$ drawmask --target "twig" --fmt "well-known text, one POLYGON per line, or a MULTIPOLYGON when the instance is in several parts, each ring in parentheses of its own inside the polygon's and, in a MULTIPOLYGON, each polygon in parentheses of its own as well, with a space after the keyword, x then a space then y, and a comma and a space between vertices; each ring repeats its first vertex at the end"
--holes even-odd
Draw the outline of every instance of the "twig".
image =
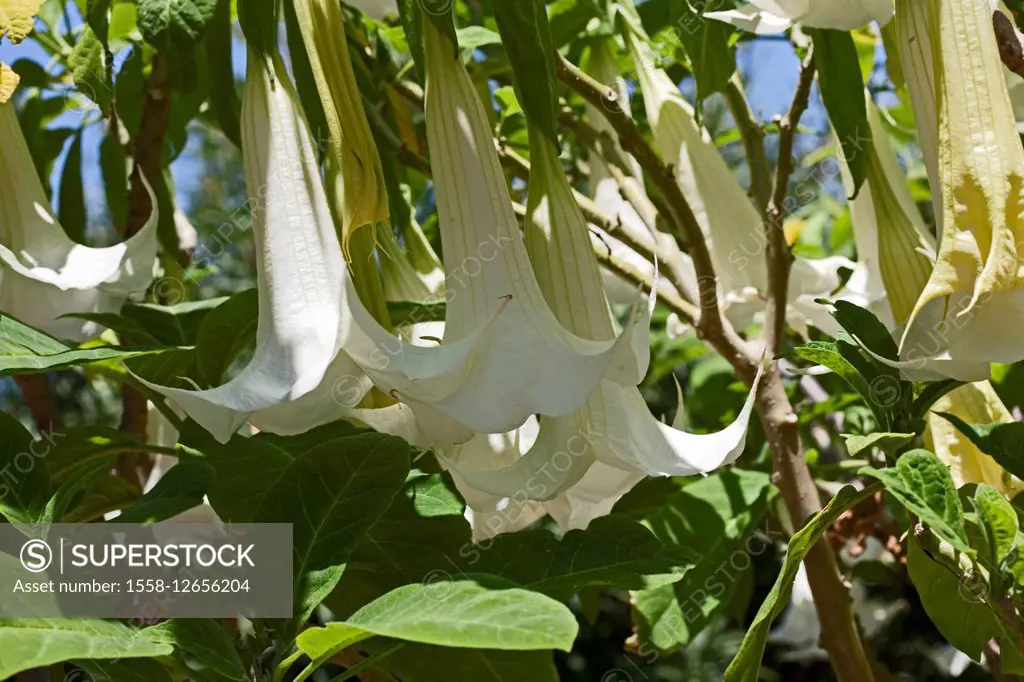
POLYGON ((813 54, 809 54, 802 64, 798 84, 787 114, 778 122, 779 132, 779 154, 773 190, 766 211, 766 222, 768 298, 766 309, 765 337, 767 352, 773 356, 779 351, 785 331, 788 282, 792 260, 784 231, 784 203, 788 190, 789 180, 796 164, 793 155, 795 139, 799 122, 808 105, 811 87, 816 70, 813 54))
POLYGON ((757 122, 746 98, 738 71, 730 80, 724 93, 741 137, 750 173, 750 185, 752 194, 763 217, 767 217, 767 209, 771 199, 772 187, 770 172, 764 146, 765 131, 763 126, 757 122))
POLYGON ((559 78, 597 109, 602 111, 616 132, 622 149, 633 156, 644 170, 652 184, 661 192, 669 211, 666 217, 677 233, 681 232, 683 242, 693 261, 697 276, 701 312, 696 328, 699 335, 713 345, 736 369, 741 378, 750 385, 753 381, 758 356, 722 316, 719 306, 717 280, 708 248, 698 222, 677 181, 673 167, 664 163, 643 137, 635 122, 623 108, 616 95, 557 53, 555 63, 559 78))
MULTIPOLYGON (((614 219, 601 212, 591 199, 573 189, 574 197, 585 219, 594 226, 617 239, 652 263, 656 261, 667 270, 668 278, 681 297, 687 298, 686 284, 673 258, 654 239, 649 243, 642 241, 625 229, 620 219, 614 219)), ((505 168, 524 180, 528 180, 531 172, 530 162, 499 140, 497 146, 499 156, 505 168)))

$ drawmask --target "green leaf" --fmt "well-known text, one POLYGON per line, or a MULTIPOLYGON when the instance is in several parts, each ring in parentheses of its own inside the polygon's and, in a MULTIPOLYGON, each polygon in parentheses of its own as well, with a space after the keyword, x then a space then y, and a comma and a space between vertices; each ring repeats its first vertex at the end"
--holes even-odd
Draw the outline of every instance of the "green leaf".
POLYGON ((1015 546, 1019 528, 1019 519, 1010 502, 1004 498, 1002 494, 990 485, 983 483, 978 485, 973 498, 979 513, 979 518, 985 530, 989 545, 993 551, 993 566, 999 566, 1015 546))
POLYGON ((78 90, 92 101, 97 104, 104 116, 110 111, 114 92, 109 53, 103 40, 96 34, 91 26, 86 25, 74 47, 68 60, 74 82, 78 90))
POLYGON ((110 463, 105 461, 96 461, 88 464, 81 465, 60 485, 47 504, 41 515, 35 522, 46 525, 64 522, 67 514, 77 501, 81 501, 81 492, 91 484, 94 478, 109 471, 110 463))
POLYGON ((132 506, 124 510, 117 520, 118 523, 151 523, 171 518, 204 503, 204 496, 213 485, 215 470, 209 463, 196 459, 180 462, 169 470, 158 480, 154 487, 132 506))
POLYGON ((226 373, 234 360, 255 341, 256 329, 258 321, 258 291, 254 288, 233 295, 202 321, 197 334, 197 366, 205 382, 211 386, 221 385, 224 381, 226 373))
POLYGON ((371 528, 352 556, 340 583, 328 600, 328 606, 341 617, 351 614, 364 604, 401 585, 424 581, 429 576, 443 579, 462 571, 464 566, 474 567, 485 553, 484 548, 473 545, 470 527, 463 515, 464 506, 445 485, 440 475, 416 476, 405 484, 402 494, 397 495, 386 512, 371 528))
POLYGON ((723 92, 736 69, 735 50, 730 41, 733 31, 731 26, 723 22, 707 19, 703 16, 707 3, 698 0, 696 9, 689 0, 670 0, 669 19, 690 61, 691 69, 697 87, 698 99, 702 100, 715 92, 723 92))
POLYGON ((206 317, 213 311, 229 300, 225 297, 167 305, 145 304, 126 304, 122 309, 121 314, 123 318, 137 327, 146 331, 160 342, 171 346, 191 346, 197 343, 199 330, 206 317))
POLYGON ((237 92, 233 67, 232 40, 231 0, 218 0, 216 7, 206 34, 205 43, 210 84, 209 93, 209 103, 222 132, 236 147, 241 148, 240 117, 241 102, 237 92))
POLYGON ((217 481, 209 496, 213 507, 223 519, 236 522, 293 523, 296 616, 303 621, 335 587, 350 556, 367 531, 388 508, 394 495, 401 489, 409 470, 409 446, 399 438, 373 433, 329 438, 332 432, 351 432, 353 427, 330 425, 290 438, 261 434, 252 438, 234 437, 228 444, 220 445, 208 440, 203 450, 218 472, 217 481))
POLYGON ((492 45, 501 45, 501 35, 485 27, 475 25, 457 29, 456 33, 460 49, 465 50, 472 50, 481 47, 492 45))
POLYGON ((946 394, 964 385, 965 382, 949 379, 947 380, 927 383, 914 400, 912 406, 912 415, 917 418, 924 419, 935 403, 946 394))
POLYGON ((514 583, 488 575, 467 575, 457 580, 407 585, 393 590, 360 609, 343 623, 332 623, 323 628, 306 630, 297 640, 297 647, 315 660, 320 660, 374 634, 408 641, 449 647, 512 650, 570 650, 578 629, 574 616, 564 605, 544 595, 520 588, 514 583))
POLYGON ((503 38, 503 44, 513 70, 513 79, 517 95, 529 122, 558 147, 557 121, 558 101, 557 80, 554 63, 554 50, 544 0, 491 0, 499 30, 503 38))
POLYGON ((176 651, 185 661, 186 667, 198 671, 211 671, 230 680, 249 680, 231 637, 216 621, 204 619, 173 619, 144 630, 150 641, 172 645, 176 651))
POLYGON ((736 655, 726 670, 724 682, 758 682, 761 662, 772 622, 784 609, 789 601, 794 581, 801 563, 824 531, 836 521, 840 515, 874 493, 877 487, 871 486, 859 491, 848 485, 837 493, 821 512, 808 520, 804 527, 792 536, 781 572, 747 632, 736 655))
POLYGON ((64 167, 62 171, 59 195, 59 220, 68 237, 80 244, 85 244, 86 217, 82 171, 82 134, 80 131, 72 140, 65 161, 64 167))
POLYGON ((701 557, 681 544, 665 544, 649 530, 635 521, 619 516, 597 518, 584 530, 574 530, 567 533, 560 540, 547 529, 537 529, 501 535, 489 542, 481 553, 481 560, 471 566, 472 570, 501 576, 528 588, 559 599, 567 599, 583 588, 590 586, 612 586, 624 589, 646 589, 677 582, 701 557))
POLYGON ((0 619, 0 651, 5 652, 0 659, 0 678, 6 678, 23 671, 73 659, 112 659, 145 658, 169 655, 173 651, 169 645, 151 641, 140 631, 118 622, 90 619, 0 619))
POLYGON ((925 523, 940 537, 946 540, 959 550, 973 556, 974 552, 968 544, 962 506, 954 483, 947 467, 931 452, 920 448, 903 454, 897 461, 895 467, 880 470, 869 467, 861 468, 860 474, 870 476, 884 483, 888 492, 925 523))
POLYGON ((899 349, 889 330, 871 311, 847 301, 838 300, 831 303, 833 310, 833 316, 846 332, 855 337, 867 348, 884 358, 895 361, 899 359, 899 349))
POLYGON ((871 133, 868 123, 863 78, 861 74, 856 46, 850 32, 807 28, 813 42, 815 59, 821 96, 853 179, 853 193, 850 198, 856 197, 866 177, 868 155, 871 145, 871 133))
POLYGON ((202 39, 207 25, 213 17, 216 8, 217 0, 138 0, 138 26, 145 40, 162 52, 191 47, 202 39))
POLYGON ((980 653, 991 637, 1003 635, 998 618, 951 570, 930 558, 914 539, 908 542, 908 570, 909 576, 921 599, 922 605, 931 620, 949 643, 975 660, 980 661, 980 653))
POLYGON ((0 474, 0 514, 13 523, 31 523, 42 514, 49 498, 50 483, 47 468, 38 455, 45 452, 16 418, 5 412, 0 412, 0 474))
POLYGON ((145 659, 107 660, 77 660, 72 663, 86 671, 90 679, 77 680, 75 675, 69 675, 64 679, 69 682, 173 682, 170 672, 162 665, 154 660, 145 659))
POLYGON ((42 372, 104 361, 125 359, 164 353, 167 349, 135 349, 129 350, 108 346, 85 348, 73 348, 42 332, 20 322, 6 314, 0 312, 0 376, 42 372))
POLYGON ((642 641, 649 642, 662 651, 672 651, 688 644, 714 616, 725 609, 740 574, 751 566, 752 557, 768 549, 770 543, 752 537, 751 533, 767 512, 769 503, 777 493, 768 474, 737 469, 719 471, 685 486, 645 516, 644 521, 663 542, 686 546, 702 555, 701 560, 676 583, 662 588, 641 590, 635 594, 635 610, 638 633, 642 641))
MULTIPOLYGON (((507 651, 487 649, 458 649, 420 644, 405 644, 398 655, 385 658, 380 664, 404 682, 523 682, 558 682, 559 678, 551 653, 544 651, 507 651)), ((368 641, 366 647, 371 654, 384 650, 393 640, 368 641)))
POLYGON ((877 447, 890 456, 894 456, 899 449, 913 441, 917 434, 880 432, 866 435, 842 434, 850 456, 854 456, 873 447, 877 447))
POLYGON ((953 414, 939 412, 938 415, 949 421, 977 447, 983 452, 993 457, 998 464, 1014 476, 1024 478, 1024 422, 997 423, 984 425, 970 424, 953 414))

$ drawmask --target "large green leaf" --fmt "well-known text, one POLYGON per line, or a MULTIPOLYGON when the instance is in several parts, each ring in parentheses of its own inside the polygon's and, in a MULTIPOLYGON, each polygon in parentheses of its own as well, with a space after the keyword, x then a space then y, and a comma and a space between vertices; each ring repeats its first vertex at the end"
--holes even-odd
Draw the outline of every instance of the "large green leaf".
POLYGON ((1017 422, 986 424, 970 424, 954 414, 940 412, 939 415, 949 421, 977 447, 983 452, 993 457, 999 465, 1015 476, 1024 478, 1024 422, 1017 422))
POLYGON ((371 636, 377 635, 415 642, 449 647, 512 650, 570 650, 578 628, 572 613, 562 604, 541 594, 520 588, 513 583, 493 576, 470 574, 454 580, 406 585, 388 593, 360 609, 345 621, 306 631, 297 639, 298 648, 315 660, 324 660, 338 651, 371 636))
POLYGON ((169 655, 172 651, 171 645, 150 640, 144 633, 119 622, 89 619, 0 619, 0 678, 7 678, 23 671, 73 659, 113 659, 146 658, 169 655))
POLYGON ((212 486, 215 479, 215 469, 208 463, 198 459, 182 461, 164 474, 157 482, 154 487, 129 508, 125 509, 117 519, 118 523, 151 523, 171 518, 204 503, 204 497, 212 486))
POLYGON ((718 472, 686 486, 652 511, 645 514, 644 521, 662 541, 688 547, 702 555, 700 561, 675 584, 655 589, 646 589, 636 593, 634 603, 639 637, 661 650, 670 651, 686 645, 705 627, 709 620, 726 607, 741 575, 751 567, 753 557, 770 547, 770 542, 752 537, 751 533, 767 511, 769 503, 777 492, 766 473, 734 469, 718 472))
MULTIPOLYGON (((88 673, 89 677, 80 681, 85 682, 173 682, 170 671, 155 660, 147 659, 127 659, 123 660, 76 660, 72 662, 88 673)), ((64 678, 69 682, 79 682, 73 673, 64 678)))
POLYGON ((223 446, 207 438, 202 448, 217 471, 217 481, 210 493, 211 503, 223 519, 238 522, 293 523, 296 616, 302 621, 334 589, 350 556, 367 531, 389 507, 392 499, 401 488, 409 471, 409 445, 400 439, 376 433, 351 434, 354 429, 348 425, 330 425, 290 438, 262 434, 252 438, 236 437, 223 446))
POLYGON ((1000 622, 988 606, 981 602, 972 589, 948 568, 933 560, 911 539, 908 545, 908 573, 921 599, 922 604, 929 617, 949 643, 975 660, 980 660, 981 651, 991 637, 1003 635, 1000 622))
MULTIPOLYGON (((114 92, 111 66, 108 61, 109 53, 103 41, 90 26, 86 25, 79 37, 69 57, 69 64, 74 82, 79 91, 99 106, 104 115, 110 110, 114 92)), ((63 226, 63 187, 62 189, 61 217, 63 226)), ((80 185, 82 181, 79 173, 78 180, 80 185)))
POLYGON ((787 554, 780 574, 745 635, 739 650, 727 669, 725 676, 725 682, 755 682, 759 679, 761 662, 772 622, 784 609, 789 601, 793 584, 800 565, 826 528, 832 525, 841 514, 875 492, 878 484, 859 491, 850 486, 842 488, 822 511, 810 519, 790 540, 787 554))
POLYGON ((987 484, 982 483, 978 485, 972 500, 978 512, 979 520, 985 532, 987 543, 991 551, 991 567, 998 567, 1016 546, 1019 529, 1019 519, 1013 507, 998 490, 987 484))
POLYGON ((533 590, 561 599, 566 599, 587 586, 613 586, 622 589, 648 589, 675 582, 702 559, 699 555, 687 548, 686 543, 666 544, 640 523, 619 516, 610 516, 594 520, 585 530, 572 530, 559 540, 545 528, 502 535, 487 543, 479 553, 480 560, 466 569, 499 575, 533 590))
POLYGON ((407 482, 402 494, 395 497, 387 511, 370 529, 352 556, 340 583, 327 603, 338 616, 347 616, 363 605, 391 590, 403 585, 426 580, 446 579, 461 572, 467 564, 471 567, 483 556, 483 550, 473 544, 469 525, 463 515, 463 503, 447 489, 442 478, 437 475, 419 475, 407 482))
POLYGON ((871 132, 868 124, 864 85, 855 43, 849 32, 824 29, 807 29, 813 40, 815 58, 821 95, 854 183, 852 196, 856 196, 866 177, 868 156, 871 146, 871 132))
POLYGON ((98 362, 161 354, 167 349, 134 349, 130 350, 108 346, 73 348, 42 332, 20 322, 8 315, 0 312, 0 376, 42 372, 98 362))
POLYGON ((937 456, 927 450, 917 449, 906 453, 898 459, 895 467, 880 470, 869 467, 862 468, 859 473, 878 479, 884 483, 888 492, 930 527, 940 537, 948 541, 958 549, 970 555, 975 554, 968 544, 962 505, 956 488, 948 469, 937 456))
POLYGON ((198 370, 208 385, 217 386, 224 382, 226 373, 234 360, 255 341, 256 329, 258 318, 258 294, 255 288, 233 295, 204 318, 198 329, 196 340, 198 370))

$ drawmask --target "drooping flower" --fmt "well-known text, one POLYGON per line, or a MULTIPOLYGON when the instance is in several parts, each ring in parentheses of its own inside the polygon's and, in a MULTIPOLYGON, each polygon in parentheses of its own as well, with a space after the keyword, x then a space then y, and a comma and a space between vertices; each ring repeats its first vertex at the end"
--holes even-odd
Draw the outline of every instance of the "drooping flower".
MULTIPOLYGON (((252 198, 252 221, 256 252, 259 313, 255 354, 245 368, 226 384, 206 390, 188 390, 144 382, 170 399, 219 440, 225 443, 240 426, 250 420, 260 428, 285 435, 297 433, 339 416, 339 407, 330 397, 335 383, 350 377, 357 395, 352 406, 370 389, 370 382, 349 357, 340 353, 348 316, 345 288, 348 277, 324 191, 310 133, 282 63, 275 57, 273 83, 266 68, 248 68, 242 107, 242 143, 246 185, 252 198)), ((260 57, 250 50, 250 64, 260 63, 260 57)))
POLYGON ((1024 158, 992 26, 989 0, 952 0, 942 3, 908 0, 900 3, 899 38, 903 65, 936 198, 936 211, 941 227, 936 264, 900 336, 900 361, 893 364, 915 379, 954 378, 970 382, 988 377, 990 362, 1013 362, 1024 358, 1024 348, 1016 341, 1024 330, 1024 283, 1020 267, 1024 236, 1024 215, 1021 210, 1024 185, 1024 158), (928 102, 929 95, 937 98, 938 106, 928 102), (929 146, 938 151, 929 155, 929 146))
POLYGON ((176 401, 191 417, 224 441, 247 419, 262 429, 288 435, 349 414, 380 430, 439 445, 466 441, 474 433, 509 432, 533 414, 562 415, 580 407, 603 377, 635 385, 647 370, 649 308, 632 317, 628 330, 616 340, 597 342, 575 337, 560 326, 540 293, 520 238, 482 106, 450 43, 426 22, 429 65, 427 111, 442 237, 448 262, 446 326, 444 344, 413 345, 389 333, 364 306, 340 251, 308 128, 280 59, 275 57, 273 83, 266 69, 249 69, 243 115, 243 148, 249 192, 264 199, 253 220, 257 246, 260 311, 255 357, 236 378, 220 387, 198 392, 149 384, 176 401), (388 408, 354 410, 372 383, 401 402, 388 408))
MULTIPOLYGON (((735 422, 717 434, 695 435, 657 421, 649 410, 637 388, 604 380, 583 407, 568 416, 541 417, 535 431, 531 424, 504 437, 480 436, 464 445, 439 453, 479 518, 473 518, 478 535, 504 531, 505 510, 514 503, 526 518, 538 513, 537 502, 565 528, 585 527, 593 518, 609 513, 613 504, 645 475, 689 475, 708 472, 737 458, 744 447, 747 424, 753 408, 753 390, 735 422)), ((555 143, 540 131, 531 128, 531 173, 527 211, 526 243, 541 289, 559 321, 575 334, 597 340, 613 339, 615 330, 585 222, 559 160, 555 143)))
MULTIPOLYGON (((696 122, 693 110, 664 70, 655 67, 646 45, 634 27, 627 25, 624 32, 637 69, 648 118, 652 127, 655 146, 664 160, 674 166, 679 184, 705 236, 719 282, 719 301, 724 312, 737 327, 746 327, 765 306, 768 281, 764 253, 766 244, 762 218, 718 151, 708 132, 696 122)), ((854 267, 849 260, 840 256, 820 259, 796 259, 791 270, 788 292, 787 321, 800 333, 806 336, 808 317, 826 324, 814 299, 833 293, 840 286, 839 267, 854 267)))
POLYGON ((749 4, 730 10, 708 12, 704 16, 731 24, 745 31, 761 34, 775 34, 784 32, 797 23, 813 28, 835 29, 845 31, 852 30, 874 21, 884 25, 894 17, 894 0, 750 0, 749 4))
MULTIPOLYGON (((868 94, 868 113, 873 145, 868 150, 866 182, 850 205, 858 262, 847 288, 847 299, 870 309, 892 327, 900 325, 909 317, 930 276, 935 245, 912 198, 877 110, 868 94), (852 281, 860 276, 863 287, 856 291, 852 281)), ((966 483, 987 483, 1010 495, 1021 489, 1024 485, 1005 471, 989 456, 981 452, 949 422, 934 413, 949 412, 971 423, 983 424, 1013 421, 1011 416, 987 380, 960 387, 944 396, 934 405, 927 418, 926 443, 950 469, 958 487, 966 483)), ((848 190, 852 188, 852 181, 844 163, 840 160, 848 190)))
POLYGON ((104 248, 92 248, 76 243, 67 236, 55 216, 34 166, 29 149, 20 127, 13 102, 0 104, 0 186, 5 188, 0 197, 0 309, 55 336, 79 342, 98 332, 98 325, 78 319, 60 317, 72 313, 116 312, 127 299, 142 296, 155 276, 157 246, 156 233, 158 218, 155 198, 150 194, 154 208, 150 217, 140 231, 122 243, 104 248))
POLYGON ((376 347, 359 349, 357 359, 378 385, 389 385, 402 403, 387 414, 382 410, 357 415, 375 428, 418 440, 437 438, 438 412, 456 416, 459 423, 477 433, 503 433, 517 428, 532 414, 561 416, 572 413, 584 403, 603 378, 633 386, 645 375, 649 356, 647 333, 652 306, 645 306, 639 315, 632 315, 622 335, 594 340, 570 333, 559 323, 543 296, 522 241, 485 112, 472 81, 449 40, 430 21, 424 22, 427 75, 426 119, 441 238, 444 249, 446 316, 444 342, 439 348, 451 350, 449 369, 465 363, 462 373, 433 376, 416 366, 418 361, 435 373, 441 368, 428 349, 406 346, 408 359, 376 347), (425 414, 416 426, 407 421, 418 412, 425 414), (436 432, 431 437, 423 429, 436 432))

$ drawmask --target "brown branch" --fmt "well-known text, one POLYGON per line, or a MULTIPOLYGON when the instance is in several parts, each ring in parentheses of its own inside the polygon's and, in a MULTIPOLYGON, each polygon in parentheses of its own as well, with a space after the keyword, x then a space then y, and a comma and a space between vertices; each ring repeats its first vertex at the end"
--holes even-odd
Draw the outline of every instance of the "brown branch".
POLYGON ((784 204, 788 191, 789 181, 795 166, 793 151, 798 124, 808 105, 811 87, 816 70, 813 54, 809 54, 802 64, 798 83, 788 113, 778 121, 779 131, 779 153, 774 186, 766 211, 767 220, 765 224, 767 245, 766 254, 768 269, 768 302, 766 308, 765 338, 767 351, 772 357, 779 351, 785 331, 788 283, 792 258, 784 233, 784 204))
POLYGON ((765 130, 763 126, 757 122, 746 98, 738 71, 730 80, 724 93, 742 140, 750 174, 750 190, 762 215, 766 217, 772 191, 772 183, 764 145, 765 130))
POLYGON ((756 372, 756 355, 723 317, 719 308, 717 279, 709 251, 699 224, 677 181, 673 167, 663 162, 655 151, 643 137, 635 122, 623 108, 616 95, 557 53, 554 58, 559 79, 603 113, 616 132, 623 151, 633 155, 653 185, 661 192, 668 210, 666 218, 692 258, 697 276, 701 313, 696 328, 699 336, 710 343, 733 364, 741 378, 750 385, 756 372))
MULTIPOLYGON (((585 219, 597 228, 614 237, 652 263, 657 262, 663 267, 667 268, 667 277, 682 298, 687 299, 687 289, 683 275, 674 259, 655 242, 649 243, 640 240, 623 227, 621 220, 612 218, 601 212, 591 199, 574 190, 574 197, 585 219)), ((528 181, 531 170, 530 162, 524 158, 502 141, 498 140, 497 147, 499 157, 506 169, 522 179, 528 181)))
POLYGON ((1024 34, 1017 30, 1012 20, 1000 11, 996 9, 993 13, 993 27, 996 37, 1001 60, 1008 69, 1018 75, 1024 78, 1024 34))
MULTIPOLYGON (((815 69, 812 55, 802 63, 798 85, 788 112, 779 122, 779 158, 773 190, 767 209, 767 239, 768 293, 765 334, 767 352, 773 357, 777 356, 784 334, 791 255, 783 231, 783 210, 790 177, 794 168, 793 150, 798 123, 807 106, 815 69)), ((756 404, 772 454, 773 480, 779 487, 794 525, 801 526, 822 508, 819 493, 805 459, 797 417, 788 398, 778 363, 771 363, 763 377, 756 404)), ((821 626, 821 639, 840 682, 872 682, 874 675, 853 617, 848 591, 840 577, 834 553, 823 536, 815 543, 804 562, 821 626)))
POLYGON ((14 376, 15 383, 21 391, 27 406, 40 432, 51 432, 63 428, 62 418, 56 403, 52 387, 46 374, 27 374, 14 376))
MULTIPOLYGON (((167 71, 166 56, 157 53, 154 58, 148 83, 146 87, 140 126, 134 141, 133 154, 134 164, 129 195, 128 217, 124 237, 128 238, 140 231, 157 207, 153 206, 142 178, 146 179, 156 193, 163 182, 162 173, 164 141, 170 121, 172 93, 167 71)), ((127 384, 122 384, 122 415, 118 429, 132 435, 142 443, 147 441, 148 411, 147 399, 127 384)), ((127 452, 118 456, 117 467, 118 474, 132 484, 141 488, 152 469, 152 459, 147 452, 127 452)))

